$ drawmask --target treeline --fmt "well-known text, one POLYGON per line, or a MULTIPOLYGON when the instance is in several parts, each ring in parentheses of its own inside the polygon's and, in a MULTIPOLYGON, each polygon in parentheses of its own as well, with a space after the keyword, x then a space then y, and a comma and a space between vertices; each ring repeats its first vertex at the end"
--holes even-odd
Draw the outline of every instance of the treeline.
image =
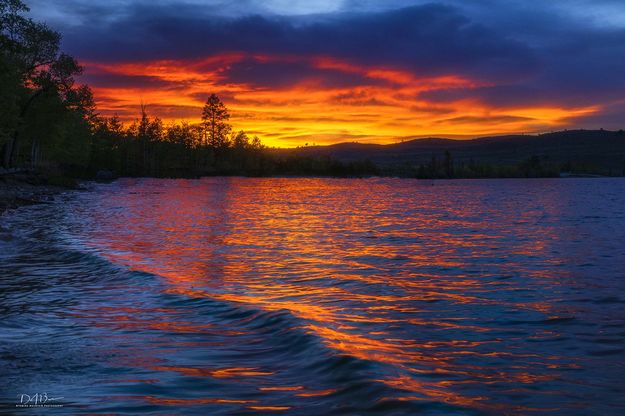
POLYGON ((467 160, 455 161, 450 151, 446 151, 441 155, 433 154, 430 163, 418 163, 412 164, 408 163, 398 166, 388 166, 378 169, 381 175, 407 177, 422 179, 499 178, 543 178, 573 176, 625 176, 625 169, 608 169, 586 162, 555 162, 543 157, 534 155, 517 163, 503 163, 497 164, 471 159, 467 160))
POLYGON ((230 116, 226 107, 217 95, 211 93, 203 109, 201 123, 194 125, 184 122, 165 126, 159 118, 149 116, 143 106, 140 118, 125 128, 118 118, 98 118, 94 121, 89 169, 92 174, 98 172, 109 172, 125 176, 179 177, 194 177, 214 175, 235 175, 258 176, 286 175, 351 176, 373 175, 377 173, 377 168, 370 162, 357 162, 343 163, 327 157, 309 157, 294 155, 278 155, 263 145, 258 137, 250 137, 243 131, 234 132, 228 121, 230 116))
POLYGON ((209 98, 204 108, 201 124, 194 125, 184 122, 167 126, 157 117, 150 117, 143 106, 140 118, 125 128, 118 118, 98 118, 93 126, 92 142, 89 169, 91 173, 106 170, 122 176, 188 177, 221 174, 238 174, 261 175, 268 169, 270 161, 265 152, 265 148, 257 137, 250 138, 244 131, 233 133, 231 127, 227 122, 229 115, 226 108, 214 93, 209 98))
POLYGON ((533 156, 521 162, 511 165, 502 164, 498 165, 471 160, 458 162, 454 161, 451 151, 445 151, 442 158, 438 158, 434 154, 430 163, 414 166, 409 169, 410 176, 422 179, 478 178, 521 178, 544 177, 559 177, 565 166, 544 162, 537 156, 533 156))

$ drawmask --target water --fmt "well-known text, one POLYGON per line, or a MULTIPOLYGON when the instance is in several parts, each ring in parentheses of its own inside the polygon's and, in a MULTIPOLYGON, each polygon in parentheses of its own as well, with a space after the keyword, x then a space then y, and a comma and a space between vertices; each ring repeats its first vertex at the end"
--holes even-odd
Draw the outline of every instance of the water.
POLYGON ((33 411, 15 408, 21 394, 46 393, 64 407, 43 410, 58 413, 170 414, 403 415, 545 414, 550 415, 624 414, 625 404, 625 179, 430 181, 387 179, 272 179, 212 178, 199 180, 126 180, 92 186, 91 192, 66 193, 51 204, 23 208, 0 221, 0 403, 13 413, 33 411))

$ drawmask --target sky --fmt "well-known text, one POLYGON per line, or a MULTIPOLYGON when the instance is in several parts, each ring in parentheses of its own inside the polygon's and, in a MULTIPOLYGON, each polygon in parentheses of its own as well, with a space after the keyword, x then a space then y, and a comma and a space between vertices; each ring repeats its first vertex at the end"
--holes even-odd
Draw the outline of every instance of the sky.
POLYGON ((177 121, 197 122, 208 94, 217 93, 230 109, 233 127, 258 136, 266 145, 282 147, 350 141, 388 143, 416 137, 466 138, 511 133, 533 133, 576 128, 625 128, 625 0, 458 0, 436 1, 404 0, 134 0, 26 0, 32 15, 63 34, 63 49, 77 58, 86 69, 81 81, 92 86, 101 115, 117 115, 125 121, 137 118, 142 101, 150 114, 170 123, 177 121))

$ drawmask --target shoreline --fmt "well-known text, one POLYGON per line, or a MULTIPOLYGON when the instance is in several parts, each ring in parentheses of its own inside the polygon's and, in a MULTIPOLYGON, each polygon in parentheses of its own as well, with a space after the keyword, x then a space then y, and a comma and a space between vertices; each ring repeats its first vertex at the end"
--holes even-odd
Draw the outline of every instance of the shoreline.
POLYGON ((5 173, 0 175, 0 217, 19 207, 52 202, 55 196, 65 191, 81 189, 75 181, 64 177, 48 177, 41 175, 30 173, 5 173))

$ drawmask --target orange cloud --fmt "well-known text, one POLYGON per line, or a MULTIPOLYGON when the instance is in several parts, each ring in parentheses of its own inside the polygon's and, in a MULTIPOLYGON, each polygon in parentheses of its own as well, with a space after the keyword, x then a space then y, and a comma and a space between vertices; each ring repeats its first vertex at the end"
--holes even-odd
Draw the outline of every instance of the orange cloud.
MULTIPOLYGON (((277 56, 230 53, 200 59, 183 61, 166 60, 112 64, 86 62, 87 81, 92 85, 102 115, 118 114, 125 122, 136 118, 140 103, 145 103, 150 113, 163 119, 166 123, 185 120, 193 123, 198 122, 205 97, 214 92, 220 95, 230 109, 234 127, 259 136, 269 146, 292 147, 307 143, 326 144, 344 141, 388 143, 404 138, 429 136, 468 137, 505 133, 529 133, 566 127, 570 119, 600 111, 598 107, 545 106, 496 108, 477 99, 463 99, 442 103, 430 101, 419 96, 422 92, 458 88, 470 89, 489 85, 455 75, 433 76, 421 75, 382 66, 365 67, 330 57, 277 56), (290 84, 275 86, 253 81, 256 66, 277 64, 296 65, 309 69, 290 84), (248 65, 253 80, 239 80, 230 73, 233 65, 248 65), (340 81, 327 82, 328 73, 351 80, 343 86, 340 81), (130 82, 115 84, 115 77, 130 77, 130 82), (108 82, 102 82, 102 76, 107 76, 108 82)), ((276 71, 275 78, 278 82, 284 74, 276 71)))

